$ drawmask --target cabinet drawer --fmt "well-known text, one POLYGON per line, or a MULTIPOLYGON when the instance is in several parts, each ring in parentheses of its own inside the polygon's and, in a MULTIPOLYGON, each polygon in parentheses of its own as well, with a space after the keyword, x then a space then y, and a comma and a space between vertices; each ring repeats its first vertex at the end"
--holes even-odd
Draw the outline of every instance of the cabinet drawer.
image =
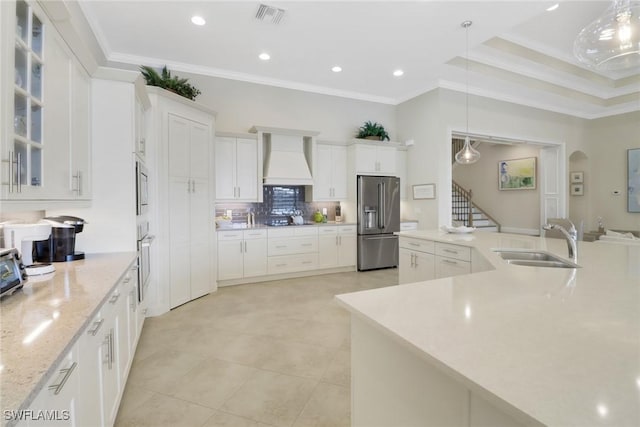
POLYGON ((349 226, 338 226, 338 234, 343 235, 356 235, 357 228, 354 224, 349 226))
POLYGON ((318 242, 317 237, 309 237, 307 238, 293 238, 273 239, 269 239, 268 244, 268 256, 292 255, 317 252, 318 250, 318 242))
POLYGON ((318 234, 319 236, 328 235, 336 235, 338 232, 338 227, 336 226, 319 226, 318 229, 318 234))
POLYGON ((268 238, 267 237, 267 232, 266 228, 261 230, 247 230, 243 231, 243 236, 245 240, 262 239, 268 238))
POLYGON ((317 269, 318 261, 317 253, 312 253, 306 254, 287 256, 268 257, 268 274, 275 274, 311 270, 317 269))
POLYGON ((471 248, 439 242, 435 244, 436 251, 436 255, 455 259, 465 261, 471 261, 471 248))
POLYGON ((409 250, 424 252, 433 254, 437 252, 435 252, 435 243, 432 241, 428 241, 417 239, 402 237, 399 240, 399 244, 400 248, 411 249, 409 250))
POLYGON ((218 231, 217 233, 217 237, 219 241, 222 240, 242 240, 243 238, 243 233, 242 229, 237 231, 218 231))
POLYGON ((452 277, 459 275, 467 274, 471 273, 471 263, 467 261, 458 260, 450 258, 444 257, 436 256, 435 262, 436 278, 452 277))

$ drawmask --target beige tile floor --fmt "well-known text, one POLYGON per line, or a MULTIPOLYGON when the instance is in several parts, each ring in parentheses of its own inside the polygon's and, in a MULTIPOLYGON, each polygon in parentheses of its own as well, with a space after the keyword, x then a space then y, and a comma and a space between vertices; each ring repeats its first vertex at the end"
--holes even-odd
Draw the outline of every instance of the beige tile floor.
POLYGON ((350 317, 333 299, 336 294, 398 284, 397 268, 362 273, 352 272, 283 280, 221 288, 217 292, 181 306, 162 316, 146 319, 115 426, 255 427, 262 426, 349 426, 350 420, 350 317))

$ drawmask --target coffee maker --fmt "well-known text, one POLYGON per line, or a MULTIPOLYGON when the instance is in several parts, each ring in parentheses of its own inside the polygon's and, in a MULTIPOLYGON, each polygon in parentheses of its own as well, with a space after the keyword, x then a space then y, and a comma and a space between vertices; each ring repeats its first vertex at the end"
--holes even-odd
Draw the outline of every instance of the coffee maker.
POLYGON ((34 257, 37 261, 44 262, 62 262, 80 260, 86 258, 84 252, 75 250, 75 238, 76 234, 82 232, 85 223, 87 222, 81 218, 70 216, 57 216, 53 217, 46 217, 42 220, 51 224, 51 235, 48 240, 34 242, 34 257))

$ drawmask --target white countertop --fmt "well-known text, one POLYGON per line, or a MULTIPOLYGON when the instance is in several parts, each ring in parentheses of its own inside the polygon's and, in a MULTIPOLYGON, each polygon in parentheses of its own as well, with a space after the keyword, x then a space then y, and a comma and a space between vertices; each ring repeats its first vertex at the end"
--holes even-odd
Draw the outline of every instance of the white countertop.
POLYGON ((257 224, 254 226, 249 226, 245 223, 238 222, 233 224, 231 227, 217 227, 215 231, 231 231, 240 230, 263 229, 277 229, 281 228, 306 227, 314 226, 318 227, 327 226, 353 226, 358 224, 354 222, 341 222, 329 221, 325 223, 306 223, 302 225, 293 225, 273 226, 262 224, 257 224))
POLYGON ((0 398, 3 411, 27 409, 37 392, 51 376, 53 369, 66 354, 82 331, 136 258, 136 252, 103 254, 87 254, 85 260, 53 264, 56 269, 54 274, 31 278, 22 289, 2 299, 0 303, 2 333, 0 343, 0 398), (33 332, 42 329, 40 334, 33 332))
POLYGON ((448 278, 340 295, 336 298, 349 310, 377 327, 390 333, 402 344, 415 349, 428 361, 494 402, 505 402, 548 426, 640 426, 640 246, 578 242, 578 269, 542 268, 509 265, 490 249, 497 248, 528 248, 545 250, 567 258, 567 246, 565 240, 496 233, 477 232, 469 235, 445 234, 439 231, 416 230, 397 233, 402 236, 459 244, 475 248, 494 266, 495 270, 448 278))

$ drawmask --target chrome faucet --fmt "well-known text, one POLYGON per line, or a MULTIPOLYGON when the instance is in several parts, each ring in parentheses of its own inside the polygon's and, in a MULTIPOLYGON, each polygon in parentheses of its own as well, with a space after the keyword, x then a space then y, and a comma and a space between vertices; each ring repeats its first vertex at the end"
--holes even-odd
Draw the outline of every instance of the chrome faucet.
POLYGON ((569 230, 562 226, 558 224, 547 224, 542 228, 545 230, 557 230, 561 232, 565 238, 567 242, 568 248, 568 256, 573 262, 577 262, 577 232, 576 228, 572 225, 569 230))

